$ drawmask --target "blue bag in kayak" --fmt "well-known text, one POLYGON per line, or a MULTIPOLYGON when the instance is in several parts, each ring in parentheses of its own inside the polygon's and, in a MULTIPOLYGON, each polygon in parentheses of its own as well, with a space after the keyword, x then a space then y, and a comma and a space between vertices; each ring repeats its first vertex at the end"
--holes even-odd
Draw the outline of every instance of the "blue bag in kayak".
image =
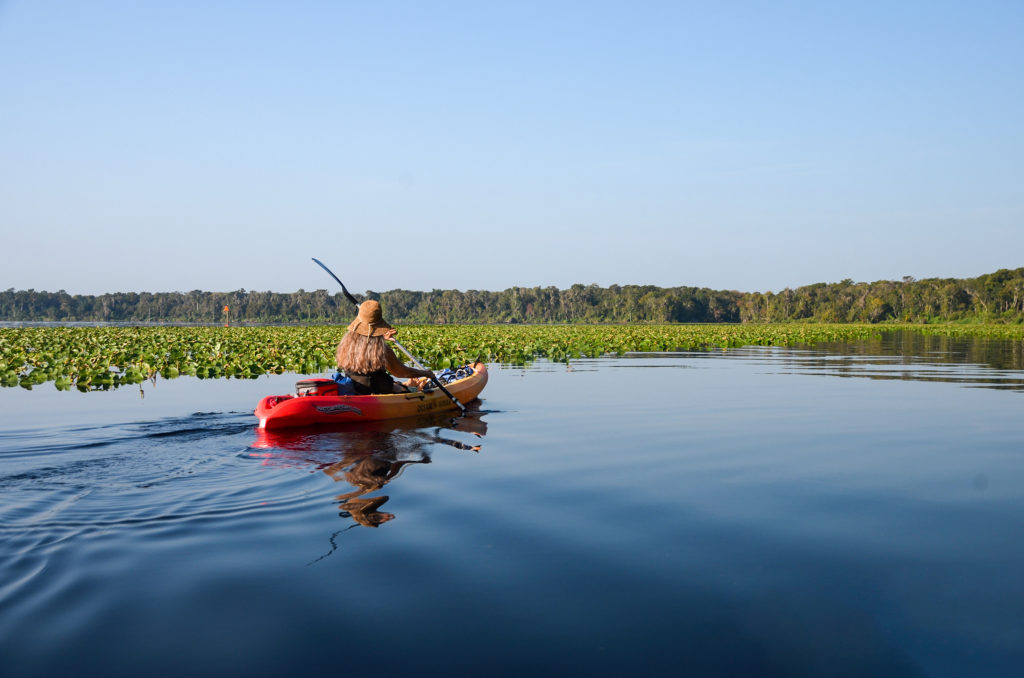
POLYGON ((351 378, 342 372, 336 372, 332 375, 332 379, 338 384, 338 395, 355 395, 356 393, 351 378))

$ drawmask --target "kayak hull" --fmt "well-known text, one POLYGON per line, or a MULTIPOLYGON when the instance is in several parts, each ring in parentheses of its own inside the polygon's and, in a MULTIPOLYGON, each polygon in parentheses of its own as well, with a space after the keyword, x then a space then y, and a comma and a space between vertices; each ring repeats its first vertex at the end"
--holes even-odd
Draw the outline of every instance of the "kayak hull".
MULTIPOLYGON (((259 428, 270 430, 284 428, 372 421, 410 417, 456 409, 456 405, 441 390, 434 391, 378 395, 350 396, 322 395, 280 395, 263 397, 253 413, 259 418, 259 428)), ((446 385, 449 392, 464 405, 477 398, 488 381, 486 365, 477 362, 473 366, 474 374, 446 385)))

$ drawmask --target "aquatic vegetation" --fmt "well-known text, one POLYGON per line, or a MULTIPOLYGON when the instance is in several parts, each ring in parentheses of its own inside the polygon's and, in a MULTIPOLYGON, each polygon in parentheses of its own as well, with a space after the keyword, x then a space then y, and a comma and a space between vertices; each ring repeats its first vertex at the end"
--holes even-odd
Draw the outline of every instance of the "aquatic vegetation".
MULTIPOLYGON (((317 374, 334 368, 334 348, 345 330, 343 326, 265 327, 86 327, 0 328, 0 386, 29 388, 52 381, 58 389, 96 390, 185 375, 201 378, 255 378, 270 373, 317 374)), ((609 354, 720 349, 754 345, 771 346, 811 345, 824 342, 853 341, 879 336, 883 331, 899 330, 951 336, 979 336, 1005 340, 1024 341, 1024 327, 1011 325, 924 325, 786 324, 614 325, 418 325, 401 327, 401 342, 427 365, 436 369, 462 364, 478 357, 490 362, 525 364, 540 358, 560 362, 582 357, 597 357, 609 354)))

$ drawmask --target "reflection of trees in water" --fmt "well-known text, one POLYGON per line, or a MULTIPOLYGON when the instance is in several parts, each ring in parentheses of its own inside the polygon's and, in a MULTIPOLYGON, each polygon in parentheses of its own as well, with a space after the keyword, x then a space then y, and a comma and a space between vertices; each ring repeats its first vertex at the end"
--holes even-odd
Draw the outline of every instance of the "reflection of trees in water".
POLYGON ((958 337, 903 331, 885 332, 881 337, 855 343, 834 345, 824 344, 819 347, 832 350, 834 346, 845 346, 849 350, 841 352, 859 355, 896 355, 908 358, 925 359, 931 362, 951 364, 975 364, 1001 370, 1024 370, 1024 342, 970 336, 958 337))
POLYGON ((823 343, 784 358, 785 363, 810 373, 825 373, 837 376, 916 381, 934 381, 967 384, 982 387, 1024 391, 1024 342, 981 338, 922 334, 906 331, 884 332, 880 337, 857 342, 823 343))
POLYGON ((480 414, 471 411, 468 416, 455 419, 450 414, 433 415, 411 419, 353 424, 331 428, 325 427, 293 430, 271 431, 260 430, 254 447, 265 450, 253 455, 263 457, 267 465, 304 467, 313 466, 337 482, 347 483, 351 489, 336 496, 342 517, 351 518, 357 526, 376 527, 395 518, 394 514, 379 510, 389 499, 388 495, 367 496, 382 489, 411 465, 431 463, 430 453, 437 444, 468 451, 480 451, 479 440, 486 434, 487 426, 480 414))

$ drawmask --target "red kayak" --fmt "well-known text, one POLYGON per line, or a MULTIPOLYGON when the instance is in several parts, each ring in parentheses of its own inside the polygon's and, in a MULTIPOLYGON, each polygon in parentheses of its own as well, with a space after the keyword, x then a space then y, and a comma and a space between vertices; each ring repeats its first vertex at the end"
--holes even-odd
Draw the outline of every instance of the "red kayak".
MULTIPOLYGON (((259 419, 259 428, 268 429, 383 420, 410 417, 457 408, 455 404, 440 390, 378 395, 337 395, 337 383, 328 379, 316 379, 298 383, 298 395, 285 395, 267 396, 260 401, 254 412, 259 419)), ((467 377, 445 384, 446 389, 464 405, 477 398, 487 382, 488 376, 485 364, 478 362, 472 365, 473 373, 467 377)))

